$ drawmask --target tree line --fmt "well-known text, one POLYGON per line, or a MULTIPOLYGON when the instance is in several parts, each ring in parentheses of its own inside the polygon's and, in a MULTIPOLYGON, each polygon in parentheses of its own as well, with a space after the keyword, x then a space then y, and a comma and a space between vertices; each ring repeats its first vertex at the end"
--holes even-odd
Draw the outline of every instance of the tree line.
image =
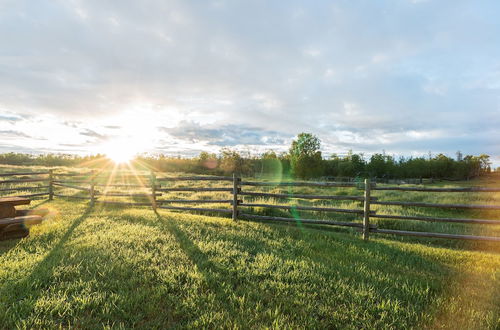
MULTIPOLYGON (((455 159, 440 153, 434 156, 420 157, 396 157, 382 153, 376 153, 367 158, 362 154, 358 154, 351 152, 344 156, 334 155, 324 159, 321 150, 321 141, 315 136, 309 133, 300 133, 292 143, 288 152, 277 153, 271 150, 259 155, 254 155, 227 148, 222 148, 219 154, 202 152, 196 157, 191 158, 175 157, 163 155, 145 155, 137 156, 132 162, 136 168, 168 172, 178 172, 221 175, 235 173, 252 176, 287 176, 305 179, 331 177, 366 177, 392 179, 425 178, 464 180, 474 178, 491 172, 491 163, 488 155, 482 154, 478 156, 457 154, 455 159)), ((34 155, 18 153, 5 153, 0 155, 0 164, 16 165, 73 166, 81 166, 98 168, 109 162, 103 154, 87 156, 52 154, 34 155)))
POLYGON ((60 166, 77 167, 89 165, 89 167, 94 167, 101 166, 105 159, 105 155, 101 154, 80 156, 72 154, 58 154, 52 153, 33 155, 35 154, 17 153, 11 152, 9 153, 4 153, 0 154, 0 164, 22 166, 60 166))

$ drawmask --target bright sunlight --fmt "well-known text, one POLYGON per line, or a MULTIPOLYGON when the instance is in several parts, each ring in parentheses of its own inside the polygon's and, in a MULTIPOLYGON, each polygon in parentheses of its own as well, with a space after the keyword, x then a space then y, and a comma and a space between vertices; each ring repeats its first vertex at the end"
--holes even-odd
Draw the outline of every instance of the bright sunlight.
POLYGON ((150 151, 152 146, 157 142, 156 132, 154 128, 158 123, 164 120, 164 118, 160 118, 156 112, 150 110, 146 107, 137 107, 137 109, 127 111, 119 116, 111 116, 108 125, 119 127, 110 134, 108 139, 100 145, 99 152, 104 154, 115 163, 117 164, 130 162, 135 156, 141 153, 146 153, 150 151))
POLYGON ((121 140, 116 140, 103 145, 102 149, 102 153, 103 153, 116 164, 127 163, 133 159, 141 150, 138 149, 136 144, 129 140, 125 139, 119 139, 121 140))

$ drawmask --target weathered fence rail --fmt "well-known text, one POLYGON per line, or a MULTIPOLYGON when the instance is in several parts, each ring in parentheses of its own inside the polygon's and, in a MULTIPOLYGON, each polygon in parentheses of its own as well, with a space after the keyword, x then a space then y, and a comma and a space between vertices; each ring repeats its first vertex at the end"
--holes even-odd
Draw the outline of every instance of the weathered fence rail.
POLYGON ((17 176, 37 175, 44 175, 49 174, 49 171, 44 171, 46 172, 18 172, 4 173, 0 173, 0 177, 17 176))
POLYGON ((233 181, 233 177, 217 176, 188 176, 184 177, 169 177, 157 178, 157 181, 197 181, 201 180, 206 181, 233 181))
POLYGON ((50 196, 52 184, 51 183, 51 171, 38 171, 36 172, 20 172, 0 173, 0 177, 8 179, 0 179, 0 192, 4 193, 15 192, 21 192, 25 191, 31 193, 21 193, 17 195, 18 197, 35 198, 46 196, 50 196), (42 183, 38 185, 32 185, 37 183, 42 183), (30 186, 25 186, 28 182, 30 186))
POLYGON ((322 182, 266 182, 246 181, 242 181, 239 183, 243 186, 290 186, 313 187, 355 187, 360 184, 354 183, 344 183, 322 182))
POLYGON ((433 188, 425 187, 427 188, 413 187, 379 187, 377 186, 371 189, 374 190, 383 190, 404 191, 427 192, 500 192, 500 188, 488 188, 476 187, 454 188, 433 188))
POLYGON ((481 209, 496 210, 500 210, 500 205, 491 205, 457 204, 437 204, 433 203, 411 202, 387 201, 374 201, 370 204, 374 204, 390 206, 413 206, 417 207, 440 208, 445 208, 468 209, 481 209))
POLYGON ((312 207, 292 205, 275 205, 271 204, 249 203, 241 203, 240 206, 249 207, 257 207, 272 208, 292 210, 294 209, 296 210, 313 211, 328 212, 351 213, 358 214, 362 214, 365 212, 362 210, 350 209, 346 209, 326 207, 312 207))
POLYGON ((182 188, 163 188, 157 189, 157 191, 166 192, 232 192, 232 188, 217 187, 213 188, 200 188, 196 187, 188 188, 180 187, 182 188))
POLYGON ((30 186, 28 187, 16 187, 12 188, 0 189, 1 192, 14 191, 32 190, 39 189, 47 188, 47 189, 51 186, 30 186))
MULTIPOLYGON (((364 201, 364 197, 362 196, 328 195, 316 195, 294 194, 281 194, 271 193, 253 192, 249 192, 243 191, 238 194, 244 196, 267 197, 280 198, 284 199, 288 198, 301 199, 309 199, 332 200, 345 200, 364 201)), ((377 200, 377 197, 372 197, 371 200, 377 200)))
POLYGON ((407 207, 450 209, 467 209, 496 211, 500 210, 500 205, 456 204, 447 204, 380 200, 380 196, 372 196, 378 191, 429 192, 435 193, 446 192, 469 193, 500 192, 500 188, 482 187, 450 188, 391 186, 380 186, 368 180, 361 182, 334 182, 284 181, 280 182, 258 181, 247 181, 235 176, 198 176, 158 177, 152 172, 148 175, 119 175, 103 177, 100 173, 93 171, 85 173, 55 173, 51 170, 44 172, 1 173, 0 188, 1 193, 29 191, 34 193, 17 196, 36 197, 48 196, 49 200, 55 197, 84 200, 99 204, 133 206, 150 206, 155 209, 231 214, 233 220, 244 219, 262 222, 292 223, 297 222, 314 225, 340 226, 356 228, 362 231, 364 240, 368 240, 371 234, 380 234, 452 239, 489 241, 500 242, 500 237, 400 230, 381 228, 376 224, 371 223, 370 219, 389 219, 407 221, 447 222, 452 223, 484 225, 500 225, 500 219, 488 219, 436 217, 414 215, 380 214, 372 209, 373 205, 407 207), (345 213, 360 217, 361 222, 311 219, 253 214, 249 212, 255 208, 278 209, 293 211, 345 213), (320 194, 251 191, 257 187, 267 188, 298 187, 333 188, 350 188, 362 191, 364 195, 320 194), (285 203, 300 200, 329 201, 352 201, 362 203, 359 208, 341 208, 326 206, 308 206, 285 203), (220 193, 217 198, 210 199, 189 197, 183 198, 184 193, 220 193), (273 199, 280 200, 280 204, 272 204, 260 201, 254 203, 253 198, 273 199), (139 198, 135 201, 102 199, 107 197, 128 198, 139 198), (113 188, 131 189, 136 188, 144 191, 107 191, 113 188), (177 193, 174 198, 161 198, 164 194, 177 193), (203 207, 198 204, 214 204, 218 207, 203 207), (182 186, 170 186, 176 182, 187 182, 182 186), (207 187, 206 182, 215 182, 216 187, 207 187), (33 182, 40 182, 38 186, 33 185, 21 186, 33 182), (66 190, 74 190, 79 194, 71 194, 66 190), (180 206, 175 204, 193 204, 194 206, 180 206), (229 205, 224 209, 219 205, 229 205), (221 196, 226 193, 228 198, 221 196))

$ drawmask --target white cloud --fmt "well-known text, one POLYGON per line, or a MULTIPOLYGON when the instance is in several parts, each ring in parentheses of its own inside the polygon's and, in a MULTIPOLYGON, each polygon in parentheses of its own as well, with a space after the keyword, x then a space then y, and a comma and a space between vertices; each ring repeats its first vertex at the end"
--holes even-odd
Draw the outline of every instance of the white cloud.
POLYGON ((280 133, 283 141, 303 130, 319 134, 325 143, 325 150, 346 149, 368 152, 393 149, 405 153, 435 151, 500 154, 499 146, 493 142, 499 122, 500 23, 495 14, 500 8, 498 2, 428 1, 415 6, 411 1, 395 4, 368 2, 362 7, 352 2, 332 3, 290 1, 286 3, 165 1, 134 2, 71 1, 61 2, 24 0, 1 5, 0 18, 0 130, 19 131, 43 140, 9 138, 9 150, 14 146, 60 150, 75 144, 75 150, 91 150, 91 141, 63 122, 78 122, 78 129, 93 129, 97 133, 115 136, 138 134, 135 127, 154 126, 146 134, 150 145, 162 151, 166 148, 187 153, 206 147, 208 142, 190 145, 186 142, 160 143, 170 137, 155 126, 176 128, 185 120, 213 129, 235 125, 280 133), (120 129, 101 129, 105 126, 120 126, 120 129))

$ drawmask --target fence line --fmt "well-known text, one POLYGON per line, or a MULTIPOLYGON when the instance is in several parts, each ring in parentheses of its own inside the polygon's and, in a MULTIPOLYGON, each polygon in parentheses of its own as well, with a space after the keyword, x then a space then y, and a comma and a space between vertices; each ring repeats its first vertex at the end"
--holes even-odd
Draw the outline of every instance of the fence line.
POLYGON ((29 179, 22 179, 8 180, 4 180, 0 181, 0 184, 10 184, 15 183, 15 184, 19 183, 38 182, 44 182, 51 181, 47 178, 33 178, 29 179))
MULTIPOLYGON (((227 204, 232 204, 234 201, 231 199, 210 200, 204 199, 188 200, 190 199, 171 199, 163 200, 161 199, 156 201, 158 203, 174 203, 172 204, 179 203, 191 203, 196 204, 201 203, 205 203, 222 204, 220 203, 227 204)), ((240 205, 241 199, 239 202, 238 200, 238 205, 240 205)))
POLYGON ((0 189, 0 192, 9 192, 26 191, 32 193, 26 194, 19 194, 15 196, 20 197, 31 198, 35 198, 46 196, 50 196, 50 191, 51 187, 50 180, 50 170, 48 171, 26 172, 20 172, 0 173, 0 177, 8 179, 0 180, 0 186, 7 185, 8 187, 0 189), (45 182, 49 184, 34 186, 14 186, 17 185, 27 183, 41 183, 45 182), (39 177, 46 175, 48 177, 39 177), (42 191, 46 189, 46 191, 42 191), (29 177, 34 176, 36 177, 29 177))
POLYGON ((233 181, 233 177, 219 176, 188 176, 184 177, 165 177, 157 179, 159 181, 197 181, 201 180, 208 181, 233 181))
POLYGON ((39 189, 46 188, 48 189, 51 186, 31 186, 29 187, 20 187, 8 188, 0 189, 0 192, 13 191, 33 190, 39 189))
POLYGON ((186 176, 157 178, 155 173, 151 172, 149 176, 143 175, 138 176, 134 175, 118 176, 114 179, 134 178, 142 184, 112 182, 113 176, 108 177, 109 182, 105 183, 98 181, 99 173, 92 171, 84 174, 76 173, 55 173, 50 170, 42 172, 2 173, 0 177, 12 177, 12 179, 0 180, 0 184, 15 185, 32 182, 48 182, 48 185, 1 188, 0 192, 28 191, 46 189, 47 191, 18 196, 31 197, 48 196, 49 200, 55 197, 85 200, 89 200, 91 204, 97 203, 113 205, 150 206, 155 210, 160 209, 231 214, 232 220, 245 219, 256 221, 288 222, 351 227, 361 229, 364 240, 369 240, 371 234, 380 234, 438 238, 489 241, 499 242, 500 237, 409 231, 380 228, 376 225, 370 223, 371 218, 385 219, 494 225, 500 225, 500 220, 486 219, 447 218, 420 216, 409 216, 390 214, 379 214, 371 209, 372 205, 450 209, 463 209, 500 210, 500 205, 451 204, 393 201, 382 201, 372 193, 379 191, 444 192, 500 192, 500 188, 471 187, 461 188, 446 188, 379 186, 367 179, 363 183, 349 182, 319 182, 297 181, 271 182, 243 181, 239 176, 186 176), (334 212, 354 214, 361 217, 362 222, 354 222, 312 219, 301 219, 241 213, 240 209, 261 208, 308 211, 313 212, 334 212), (354 209, 327 207, 257 203, 245 201, 246 196, 283 199, 330 200, 346 200, 362 202, 362 208, 354 209), (364 192, 363 196, 343 195, 320 195, 248 191, 249 187, 283 187, 356 188, 364 192), (231 198, 205 199, 188 199, 184 198, 166 199, 157 198, 168 192, 219 192, 231 194, 231 198), (190 183, 211 181, 218 182, 227 182, 229 186, 215 187, 165 187, 169 182, 185 181, 190 183), (149 191, 141 193, 103 192, 96 190, 97 187, 142 188, 149 191), (171 205, 176 203, 185 204, 228 204, 228 208, 190 207, 171 205), (101 200, 106 197, 127 197, 148 198, 147 202, 133 201, 135 202, 101 200), (76 190, 86 195, 80 196, 55 192, 56 187, 76 190), (39 177, 23 178, 32 175, 48 175, 48 178, 39 177), (89 178, 77 180, 73 177, 83 177, 87 175, 89 178), (83 187, 74 184, 85 184, 89 187, 83 187), (68 180, 61 179, 66 176, 68 180))
POLYGON ((42 175, 49 174, 49 171, 45 172, 27 172, 9 173, 0 173, 0 177, 13 176, 18 176, 35 175, 42 175))
POLYGON ((323 207, 309 207, 305 206, 287 205, 260 204, 258 203, 241 203, 240 206, 249 207, 262 207, 282 209, 295 210, 313 211, 328 212, 353 213, 358 214, 363 214, 364 210, 346 209, 337 208, 323 207))
POLYGON ((246 181, 242 181, 239 183, 243 186, 247 185, 248 186, 295 186, 318 187, 355 187, 359 184, 354 183, 320 182, 286 182, 288 181, 280 182, 266 182, 246 181))
POLYGON ((163 188, 157 189, 157 191, 164 192, 232 192, 234 188, 225 188, 221 187, 211 188, 187 188, 183 187, 181 188, 163 188))
POLYGON ((57 186, 69 188, 79 190, 86 191, 90 191, 90 188, 86 188, 77 186, 71 185, 61 183, 57 182, 53 182, 52 184, 53 186, 57 186))
POLYGON ((500 192, 500 188, 485 188, 477 187, 455 188, 430 188, 408 187, 375 187, 371 190, 383 190, 404 191, 427 192, 500 192))
POLYGON ((364 197, 363 214, 363 240, 367 241, 369 239, 370 229, 370 221, 369 221, 371 213, 370 209, 371 195, 371 184, 370 179, 366 179, 364 183, 365 183, 364 197))
POLYGON ((53 183, 56 184, 56 183, 63 184, 76 184, 81 183, 90 184, 90 180, 53 180, 53 183))
POLYGON ((391 206, 414 206, 419 207, 442 208, 446 208, 469 209, 481 209, 496 210, 500 210, 500 205, 491 205, 457 204, 437 204, 433 203, 413 202, 383 201, 373 201, 372 204, 391 206))
POLYGON ((224 209, 204 208, 184 207, 172 206, 164 206, 162 205, 157 207, 162 209, 179 210, 196 211, 209 212, 228 213, 233 213, 233 210, 228 209, 224 209))
POLYGON ((446 222, 465 223, 488 224, 496 225, 500 225, 500 220, 476 219, 451 218, 437 218, 433 217, 415 216, 388 215, 384 214, 376 214, 371 216, 377 218, 395 219, 402 220, 417 220, 433 222, 446 222))
MULTIPOLYGON (((364 201, 365 197, 361 196, 352 196, 338 195, 340 196, 332 195, 316 195, 294 194, 281 194, 271 193, 251 192, 243 191, 238 194, 245 196, 268 197, 279 198, 286 199, 284 198, 305 199, 310 199, 333 200, 345 200, 364 201)), ((371 197, 371 200, 377 200, 377 197, 371 197)))
POLYGON ((152 171, 151 170, 150 176, 151 196, 152 206, 153 210, 155 210, 156 212, 157 206, 157 201, 156 197, 162 195, 161 193, 157 194, 157 179, 155 173, 152 171))

